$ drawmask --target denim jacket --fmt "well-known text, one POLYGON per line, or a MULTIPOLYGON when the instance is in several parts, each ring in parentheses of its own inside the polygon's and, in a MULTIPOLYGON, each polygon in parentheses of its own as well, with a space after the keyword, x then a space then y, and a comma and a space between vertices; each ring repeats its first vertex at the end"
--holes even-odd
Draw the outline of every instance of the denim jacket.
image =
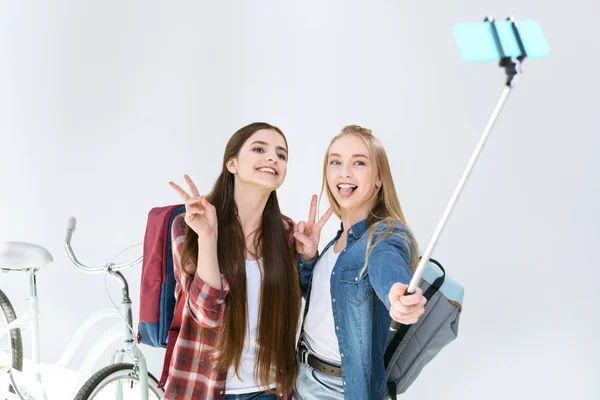
MULTIPOLYGON (((388 296, 391 286, 397 282, 408 284, 412 276, 410 269, 410 255, 413 248, 406 239, 409 234, 399 223, 395 223, 393 233, 373 248, 369 257, 367 269, 363 269, 367 242, 367 221, 364 220, 353 225, 348 231, 346 248, 339 254, 330 278, 331 290, 331 303, 341 359, 342 377, 345 399, 383 399, 386 392, 386 382, 384 362, 384 354, 386 346, 392 335, 388 328, 391 321, 388 296)), ((343 232, 342 227, 335 237, 313 261, 305 262, 298 256, 297 260, 301 286, 308 311, 313 269, 319 258, 336 242, 343 232)), ((372 243, 376 243, 390 227, 385 223, 381 223, 375 228, 372 243)))

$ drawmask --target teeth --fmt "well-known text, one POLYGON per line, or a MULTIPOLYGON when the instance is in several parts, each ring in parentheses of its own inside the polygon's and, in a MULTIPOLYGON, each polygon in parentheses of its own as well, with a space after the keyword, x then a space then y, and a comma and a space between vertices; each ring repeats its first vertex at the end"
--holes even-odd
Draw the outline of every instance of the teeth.
POLYGON ((271 168, 266 168, 266 167, 264 168, 259 168, 259 171, 264 172, 266 172, 270 173, 274 175, 276 174, 275 170, 271 168))
POLYGON ((356 185, 348 184, 339 184, 338 187, 341 188, 354 188, 358 187, 356 185))

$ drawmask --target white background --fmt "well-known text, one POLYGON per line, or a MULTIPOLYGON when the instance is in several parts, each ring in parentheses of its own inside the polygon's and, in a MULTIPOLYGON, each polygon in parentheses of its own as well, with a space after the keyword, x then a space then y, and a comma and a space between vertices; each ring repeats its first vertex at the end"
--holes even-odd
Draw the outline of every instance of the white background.
MULTIPOLYGON (((505 75, 495 64, 466 65, 460 59, 450 30, 455 23, 480 21, 487 15, 539 20, 553 52, 549 58, 525 61, 524 72, 497 123, 434 254, 466 289, 459 335, 424 371, 404 399, 595 399, 600 397, 599 369, 600 339, 598 242, 600 229, 598 89, 600 2, 588 0, 566 2, 469 0, 448 2, 364 1, 233 2, 73 1, 0 1, 0 9, 0 241, 17 240, 41 243, 53 253, 56 262, 39 273, 39 293, 42 303, 42 360, 55 362, 77 326, 94 310, 112 306, 105 293, 103 277, 83 274, 70 264, 61 245, 68 216, 79 218, 73 245, 82 261, 102 265, 122 249, 143 239, 147 214, 152 207, 175 203, 179 200, 166 183, 189 173, 204 192, 210 189, 220 169, 224 145, 232 133, 249 122, 264 120, 280 127, 287 134, 290 150, 289 174, 278 195, 284 212, 296 220, 306 218, 311 193, 320 191, 322 159, 328 140, 348 123, 370 127, 387 148, 405 215, 424 249, 500 93, 505 75)), ((2 276, 0 284, 20 314, 26 310, 27 280, 18 274, 2 276)), ((163 350, 144 347, 153 374, 161 374, 163 350)), ((140 266, 128 272, 136 315, 138 310, 140 266)), ((324 231, 325 242, 338 228, 333 220, 324 231)), ((108 279, 109 292, 118 301, 118 286, 108 279)), ((139 246, 117 260, 136 256, 139 246)), ((77 368, 79 355, 69 367, 77 368)))

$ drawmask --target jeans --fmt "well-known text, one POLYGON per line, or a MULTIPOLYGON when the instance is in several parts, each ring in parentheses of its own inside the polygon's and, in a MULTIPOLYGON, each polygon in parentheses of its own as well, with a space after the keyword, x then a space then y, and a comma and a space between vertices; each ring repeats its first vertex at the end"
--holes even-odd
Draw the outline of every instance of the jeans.
POLYGON ((304 363, 300 363, 299 368, 298 377, 295 384, 294 391, 294 400, 344 400, 344 392, 341 378, 331 376, 318 371, 304 363))
POLYGON ((273 393, 265 392, 253 392, 251 393, 237 394, 233 394, 225 395, 225 400, 276 400, 277 396, 273 393))

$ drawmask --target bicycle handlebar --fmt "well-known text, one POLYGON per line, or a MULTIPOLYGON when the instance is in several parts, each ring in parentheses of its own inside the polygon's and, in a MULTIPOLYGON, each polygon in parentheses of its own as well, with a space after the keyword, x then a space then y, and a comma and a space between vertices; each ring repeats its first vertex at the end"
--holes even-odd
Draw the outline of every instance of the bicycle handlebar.
MULTIPOLYGON (((76 226, 76 217, 70 217, 68 221, 67 228, 64 245, 66 250, 67 254, 72 262, 81 270, 85 272, 92 273, 101 273, 105 271, 108 265, 100 267, 95 267, 87 266, 81 263, 76 257, 71 246, 71 242, 72 236, 76 226)), ((138 263, 142 261, 143 255, 141 255, 133 260, 128 262, 117 264, 111 264, 110 266, 113 271, 117 271, 129 268, 138 263)))

